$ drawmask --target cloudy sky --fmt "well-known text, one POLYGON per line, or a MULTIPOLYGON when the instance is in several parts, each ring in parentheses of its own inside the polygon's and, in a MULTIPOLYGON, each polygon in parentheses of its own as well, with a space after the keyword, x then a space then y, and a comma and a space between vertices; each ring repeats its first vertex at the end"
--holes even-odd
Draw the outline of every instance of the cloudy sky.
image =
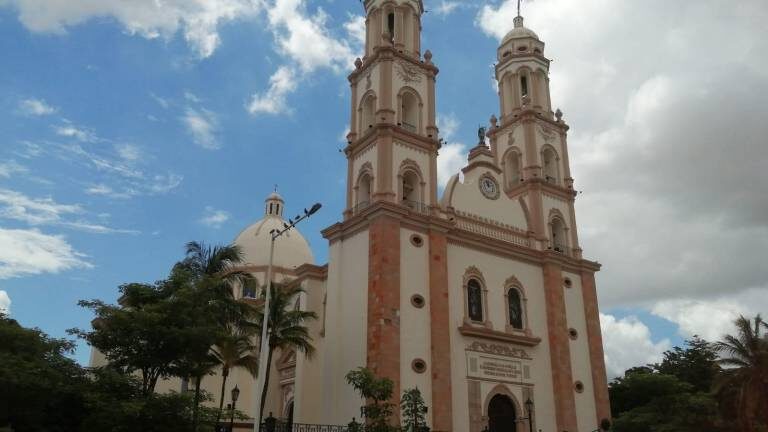
MULTIPOLYGON (((326 244, 318 231, 339 219, 344 203, 345 160, 339 152, 348 117, 348 73, 361 49, 363 7, 355 0, 0 0, 0 291, 0 306, 23 323, 62 337, 66 328, 87 326, 90 316, 74 304, 83 297, 114 300, 119 283, 162 279, 189 239, 226 243, 261 214, 263 198, 278 184, 290 207, 298 209, 319 200, 325 208, 303 227, 319 262, 326 262, 326 244)), ((525 22, 547 43, 546 55, 552 59, 552 98, 572 127, 569 142, 578 197, 577 214, 584 253, 605 265, 598 279, 609 374, 659 358, 660 353, 695 333, 716 340, 737 314, 768 313, 768 118, 765 101, 768 96, 768 4, 763 0, 721 1, 539 0, 524 5, 525 22)), ((512 26, 516 2, 425 0, 423 46, 432 50, 440 71, 437 92, 441 131, 449 143, 440 153, 441 182, 462 166, 477 126, 499 111, 491 73, 498 41, 512 26)), ((81 345, 76 358, 85 362, 89 352, 81 345)))

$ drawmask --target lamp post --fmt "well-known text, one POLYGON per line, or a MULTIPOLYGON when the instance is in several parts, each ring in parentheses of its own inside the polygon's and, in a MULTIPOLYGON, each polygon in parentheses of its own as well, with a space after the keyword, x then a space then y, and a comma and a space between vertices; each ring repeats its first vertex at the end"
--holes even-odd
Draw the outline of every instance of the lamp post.
POLYGON ((239 396, 240 391, 236 384, 236 386, 231 390, 232 408, 230 423, 229 432, 232 432, 233 430, 234 419, 236 403, 239 396))
POLYGON ((521 420, 527 420, 529 424, 529 432, 533 432, 533 410, 534 404, 533 402, 529 397, 524 404, 526 408, 528 416, 527 418, 521 418, 521 420))
POLYGON ((266 364, 268 356, 268 324, 270 312, 270 302, 272 283, 272 276, 275 245, 276 239, 292 229, 300 222, 308 218, 319 210, 323 206, 319 203, 315 203, 309 210, 304 209, 304 215, 300 215, 284 224, 282 229, 274 229, 269 233, 271 237, 269 259, 267 270, 267 284, 265 296, 264 313, 260 343, 259 365, 256 390, 256 394, 254 399, 256 404, 255 414, 254 432, 259 432, 263 413, 261 401, 266 379, 266 364))

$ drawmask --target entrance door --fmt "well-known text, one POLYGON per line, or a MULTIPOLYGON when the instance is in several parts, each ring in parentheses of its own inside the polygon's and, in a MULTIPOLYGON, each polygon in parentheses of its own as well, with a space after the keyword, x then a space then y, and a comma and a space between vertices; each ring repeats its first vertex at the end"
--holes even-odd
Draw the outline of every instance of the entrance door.
POLYGON ((508 396, 497 394, 491 400, 488 407, 489 427, 489 432, 516 432, 516 416, 513 402, 508 396))

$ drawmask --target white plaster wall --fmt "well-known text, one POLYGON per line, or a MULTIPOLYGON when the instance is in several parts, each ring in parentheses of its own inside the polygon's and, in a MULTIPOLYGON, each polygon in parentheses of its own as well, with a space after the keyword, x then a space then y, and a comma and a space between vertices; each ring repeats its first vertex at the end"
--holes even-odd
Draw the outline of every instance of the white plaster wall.
POLYGON ((432 407, 431 358, 430 307, 428 261, 428 237, 424 234, 419 234, 425 242, 421 247, 414 246, 410 241, 410 237, 417 232, 401 228, 400 234, 401 250, 401 264, 400 329, 400 360, 401 392, 410 388, 419 388, 428 407, 432 407), (423 359, 427 365, 427 370, 421 374, 416 373, 411 367, 412 361, 417 358, 423 359), (411 297, 415 294, 419 294, 425 298, 425 307, 418 309, 411 304, 411 297))
MULTIPOLYGON (((467 268, 473 265, 481 271, 486 283, 489 316, 495 330, 505 330, 506 316, 504 309, 504 282, 511 276, 515 276, 523 285, 528 299, 527 306, 530 327, 534 336, 540 337, 542 341, 538 346, 531 348, 523 347, 533 359, 531 363, 531 380, 534 384, 534 395, 538 422, 536 427, 546 431, 556 429, 551 370, 542 269, 537 266, 489 254, 451 243, 448 247, 448 266, 451 337, 454 429, 465 430, 469 427, 467 372, 465 349, 475 339, 462 336, 457 329, 462 325, 464 314, 463 276, 467 268)), ((481 394, 481 400, 485 401, 488 394, 481 394)))
POLYGON ((570 344, 571 364, 574 382, 581 381, 584 385, 584 392, 575 394, 576 408, 578 423, 580 431, 591 431, 598 428, 592 376, 592 370, 590 362, 585 313, 580 275, 564 272, 563 276, 572 279, 572 288, 563 288, 566 308, 567 322, 568 326, 577 330, 579 336, 575 341, 571 340, 570 344))
POLYGON ((450 204, 455 209, 490 219, 522 229, 527 230, 525 215, 517 199, 511 200, 501 191, 499 199, 494 200, 488 199, 481 193, 478 183, 482 174, 490 173, 497 181, 501 189, 503 182, 502 175, 491 171, 485 167, 480 166, 466 173, 463 181, 458 181, 455 186, 450 204))
POLYGON ((497 151, 498 159, 497 163, 500 167, 505 153, 510 147, 514 146, 519 150, 522 157, 521 164, 521 176, 522 174, 522 167, 525 166, 525 148, 524 129, 521 123, 517 123, 504 129, 497 140, 497 151), (510 134, 511 136, 514 139, 510 139, 510 134))
POLYGON ((317 318, 308 325, 312 339, 312 343, 316 351, 313 357, 309 358, 299 353, 297 354, 295 398, 294 405, 294 418, 296 423, 318 423, 322 418, 317 401, 319 397, 323 392, 323 362, 326 358, 320 354, 326 352, 326 340, 322 333, 324 311, 323 310, 323 298, 325 294, 326 286, 325 281, 309 280, 303 284, 307 292, 302 299, 302 309, 312 311, 317 314, 317 318))
MULTIPOLYGON (((350 370, 366 365, 368 269, 369 249, 369 232, 365 230, 349 238, 331 243, 329 254, 328 288, 325 351, 322 355, 323 385, 314 399, 321 411, 322 424, 348 424, 354 416, 359 418, 359 408, 361 400, 351 387, 346 384, 344 377, 350 370)), ((305 404, 304 409, 313 409, 305 404)))

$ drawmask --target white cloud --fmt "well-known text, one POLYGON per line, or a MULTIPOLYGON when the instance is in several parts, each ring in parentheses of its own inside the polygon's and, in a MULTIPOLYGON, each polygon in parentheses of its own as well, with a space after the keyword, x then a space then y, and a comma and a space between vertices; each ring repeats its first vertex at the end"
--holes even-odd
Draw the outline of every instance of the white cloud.
POLYGON ((463 5, 459 1, 447 0, 442 0, 435 6, 433 6, 428 10, 440 16, 444 17, 452 13, 463 5))
POLYGON ((262 8, 262 0, 130 0, 9 0, 5 2, 17 8, 20 21, 32 32, 65 34, 67 27, 75 26, 95 18, 110 17, 116 20, 131 34, 136 34, 149 39, 161 38, 168 39, 181 32, 188 43, 202 59, 212 55, 221 42, 218 30, 219 26, 237 19, 247 19, 256 16, 262 8))
POLYGON ((10 297, 6 291, 2 290, 0 290, 0 313, 2 313, 6 315, 10 315, 10 307, 12 302, 11 301, 10 297))
POLYGON ((441 136, 446 140, 452 140, 455 134, 458 130, 460 126, 460 122, 457 117, 453 112, 449 114, 439 114, 437 117, 437 125, 441 136))
POLYGON ((45 100, 31 98, 20 101, 19 106, 19 111, 24 114, 34 116, 43 116, 52 114, 56 112, 58 109, 48 104, 45 100))
POLYGON ((127 161, 133 162, 138 160, 142 157, 142 153, 141 149, 137 146, 132 144, 120 144, 116 146, 116 150, 119 157, 127 161))
POLYGON ((63 216, 83 213, 82 206, 75 204, 59 204, 49 197, 40 199, 35 199, 18 192, 6 189, 0 189, 0 217, 24 222, 33 225, 54 224, 59 223, 63 220, 63 216))
POLYGON ((230 214, 226 211, 214 209, 213 207, 207 206, 202 217, 199 220, 200 223, 209 227, 218 229, 226 222, 230 219, 230 214))
POLYGON ((93 142, 97 141, 97 138, 93 132, 89 130, 82 128, 76 126, 69 122, 65 122, 66 124, 62 126, 58 126, 54 128, 57 135, 61 136, 75 139, 82 142, 93 142))
POLYGON ((270 85, 266 91, 252 95, 251 100, 245 108, 252 114, 285 114, 291 112, 287 103, 287 96, 298 88, 298 83, 309 74, 319 69, 329 69, 337 73, 347 70, 353 62, 355 57, 361 55, 365 38, 364 17, 350 14, 346 22, 342 25, 352 43, 348 39, 334 37, 328 25, 329 17, 320 7, 311 15, 306 12, 306 0, 275 0, 270 2, 268 17, 269 27, 273 34, 277 50, 288 62, 277 69, 270 78, 270 85))
POLYGON ((149 191, 154 194, 164 194, 169 192, 177 188, 181 184, 183 180, 183 176, 171 173, 164 175, 155 175, 152 179, 152 181, 149 185, 149 191))
POLYGON ((444 144, 440 150, 437 160, 437 165, 438 183, 439 187, 445 187, 447 183, 453 175, 458 173, 467 164, 467 148, 464 144, 458 143, 453 143, 451 144, 444 144))
POLYGON ((125 234, 137 234, 139 231, 131 230, 117 229, 102 225, 91 223, 81 218, 86 212, 79 204, 59 204, 51 198, 31 198, 21 193, 6 189, 0 189, 0 218, 20 221, 32 226, 45 225, 51 225, 60 226, 82 231, 100 234, 120 233, 125 234))
POLYGON ((27 168, 23 166, 12 160, 8 160, 10 161, 0 162, 0 177, 6 178, 10 178, 13 174, 25 173, 28 171, 27 168))
POLYGON ((765 294, 766 287, 749 289, 739 294, 706 299, 678 299, 664 300, 655 304, 651 310, 653 314, 675 323, 679 326, 680 335, 687 338, 697 335, 709 341, 721 340, 724 334, 735 334, 736 330, 734 322, 740 315, 751 316, 768 311, 768 298, 765 294))
POLYGON ((624 371, 630 368, 660 361, 663 352, 672 348, 669 340, 665 339, 657 343, 652 342, 650 329, 636 317, 631 316, 620 319, 616 319, 613 315, 600 314, 601 328, 604 348, 606 368, 609 379, 623 375, 624 371))
POLYGON ((441 137, 445 140, 439 152, 437 160, 437 166, 438 186, 443 189, 453 175, 459 173, 462 168, 466 166, 468 149, 465 144, 457 142, 450 142, 454 137, 460 126, 460 122, 454 113, 448 114, 439 114, 437 117, 437 124, 441 137))
POLYGON ((79 268, 88 269, 94 266, 85 260, 86 256, 78 252, 61 236, 45 234, 35 229, 29 230, 5 229, 0 227, 0 242, 3 246, 0 250, 0 279, 6 279, 20 276, 47 273, 58 273, 62 271, 79 268))
POLYGON ((188 132, 192 137, 195 143, 204 149, 213 150, 220 148, 221 145, 216 135, 217 134, 218 122, 214 113, 206 109, 202 109, 187 108, 185 115, 181 118, 187 128, 188 132))
POLYGON ((288 94, 296 90, 297 86, 297 78, 295 72, 289 66, 282 66, 271 76, 269 89, 264 94, 254 94, 247 108, 251 114, 277 114, 288 113, 291 111, 287 104, 286 98, 288 94))

